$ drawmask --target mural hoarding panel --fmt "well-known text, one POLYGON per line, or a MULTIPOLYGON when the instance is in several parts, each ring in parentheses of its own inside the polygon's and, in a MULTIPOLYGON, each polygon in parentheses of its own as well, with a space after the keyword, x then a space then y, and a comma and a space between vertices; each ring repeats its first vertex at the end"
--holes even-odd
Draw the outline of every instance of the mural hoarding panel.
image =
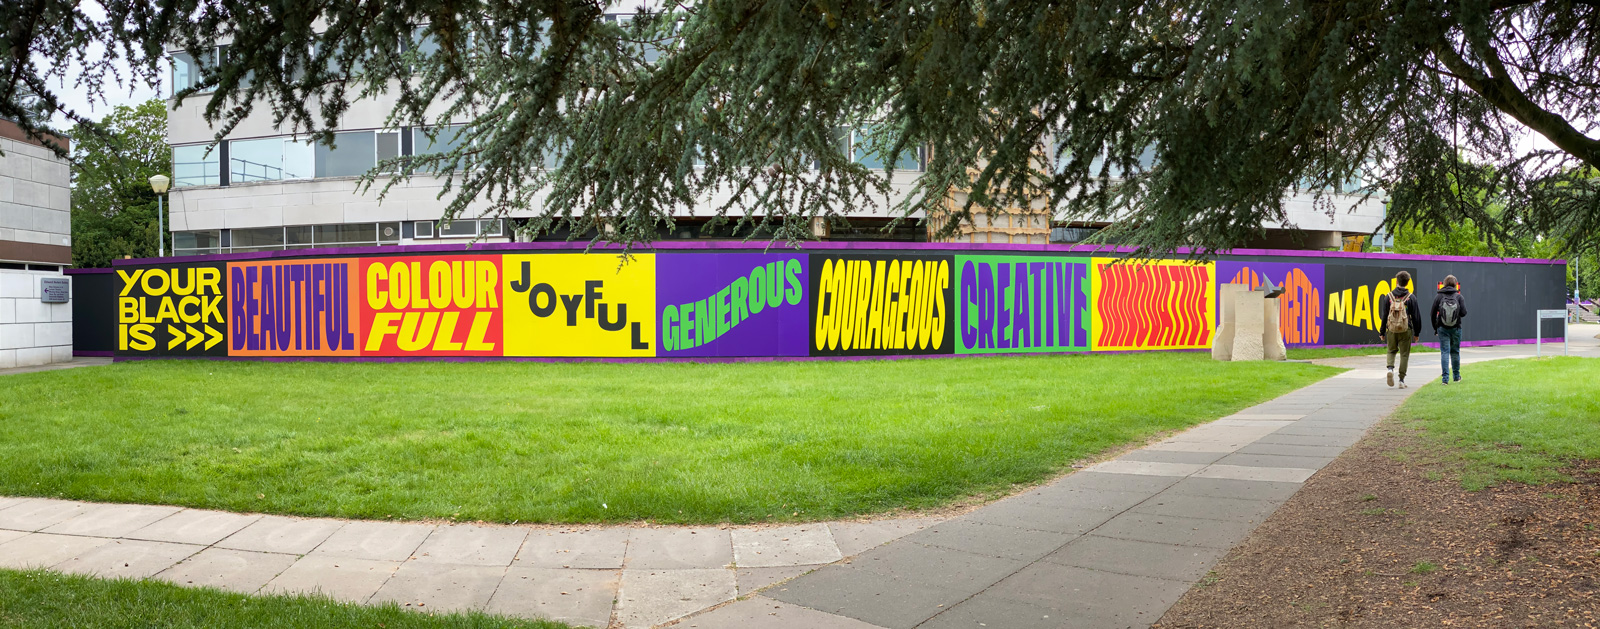
POLYGON ((359 320, 364 327, 360 348, 362 356, 500 356, 503 350, 500 293, 500 257, 491 255, 429 256, 360 258, 362 294, 359 320))
POLYGON ((656 257, 656 294, 659 335, 657 355, 666 357, 809 356, 810 334, 808 256, 804 254, 719 253, 715 254, 661 254, 656 257))
POLYGON ((1215 328, 1215 264, 1164 260, 1124 263, 1112 258, 1093 258, 1091 273, 1091 299, 1095 306, 1092 322, 1092 349, 1099 350, 1203 349, 1208 347, 1215 328))
MULTIPOLYGON (((1323 265, 1319 263, 1281 262, 1224 259, 1216 262, 1216 278, 1218 284, 1238 283, 1247 285, 1254 289, 1264 284, 1264 280, 1269 279, 1273 284, 1284 288, 1284 292, 1279 298, 1279 325, 1285 344, 1290 347, 1322 346, 1325 328, 1323 308, 1325 289, 1323 265)), ((1220 316, 1221 303, 1214 311, 1220 316)))
MULTIPOLYGON (((1326 290, 1325 345, 1381 344, 1380 332, 1384 314, 1378 311, 1378 299, 1392 290, 1394 277, 1402 270, 1407 271, 1416 280, 1419 274, 1417 266, 1390 266, 1347 264, 1326 264, 1325 269, 1326 290)), ((1425 319, 1431 306, 1432 291, 1430 287, 1414 296, 1425 319)), ((1423 330, 1429 329, 1429 323, 1424 321, 1423 330)), ((1425 285, 1426 280, 1413 282, 1425 285)))
POLYGON ((352 258, 227 263, 230 322, 228 336, 228 354, 232 356, 355 356, 360 354, 360 301, 359 260, 352 258))
POLYGON ((813 254, 810 259, 811 329, 811 355, 816 356, 859 356, 913 354, 948 354, 954 351, 954 327, 949 318, 953 310, 952 257, 947 255, 851 255, 813 254))
POLYGON ((532 254, 503 256, 506 356, 575 357, 654 357, 657 351, 656 310, 656 254, 634 254, 625 264, 610 254, 532 254))
POLYGON ((1058 256, 958 256, 953 260, 958 273, 959 296, 956 300, 956 352, 960 354, 1089 351, 1089 309, 1090 280, 1088 273, 1090 259, 1058 256))
POLYGON ((117 356, 227 356, 227 309, 224 270, 222 263, 196 263, 123 268, 117 269, 117 356))

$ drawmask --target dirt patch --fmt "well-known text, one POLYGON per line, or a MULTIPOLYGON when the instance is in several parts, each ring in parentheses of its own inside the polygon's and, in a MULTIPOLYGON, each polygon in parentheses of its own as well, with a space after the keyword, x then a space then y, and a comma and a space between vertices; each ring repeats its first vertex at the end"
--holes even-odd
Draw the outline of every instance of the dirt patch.
POLYGON ((1574 462, 1568 471, 1578 482, 1539 486, 1510 483, 1476 492, 1466 492, 1454 478, 1451 459, 1425 438, 1393 421, 1386 421, 1315 477, 1241 545, 1234 549, 1154 626, 1162 629, 1231 627, 1600 627, 1600 477, 1597 462, 1574 462))

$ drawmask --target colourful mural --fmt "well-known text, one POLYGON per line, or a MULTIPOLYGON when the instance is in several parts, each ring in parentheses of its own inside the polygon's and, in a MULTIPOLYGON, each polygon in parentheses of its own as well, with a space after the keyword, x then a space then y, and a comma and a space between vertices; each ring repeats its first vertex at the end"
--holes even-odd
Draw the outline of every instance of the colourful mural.
POLYGON ((1110 258, 1093 258, 1092 263, 1092 302, 1095 306, 1092 322, 1093 350, 1207 349, 1214 331, 1215 276, 1213 263, 1194 264, 1178 261, 1130 262, 1122 263, 1110 258))
POLYGON ((930 253, 911 252, 681 252, 633 255, 625 261, 610 253, 516 252, 408 253, 363 257, 277 257, 119 265, 91 290, 74 290, 74 300, 98 299, 100 316, 73 317, 106 332, 95 334, 119 357, 495 357, 622 358, 819 357, 1206 349, 1216 328, 1218 283, 1281 284, 1279 320, 1286 345, 1377 344, 1381 315, 1375 307, 1398 271, 1409 270, 1424 287, 1419 303, 1431 301, 1437 277, 1453 273, 1476 288, 1499 286, 1520 299, 1475 301, 1468 336, 1472 340, 1532 334, 1526 315, 1530 302, 1559 301, 1561 265, 1444 261, 1398 266, 1380 259, 1310 260, 1226 256, 1203 265, 1174 260, 1118 263, 1118 259, 1037 252, 930 253))
MULTIPOLYGON (((1235 283, 1248 285, 1252 290, 1263 285, 1265 279, 1285 290, 1279 298, 1279 327, 1286 346, 1294 347, 1315 346, 1323 344, 1324 322, 1322 306, 1325 291, 1323 264, 1225 260, 1216 262, 1216 276, 1219 284, 1235 283)), ((1220 313, 1220 304, 1214 312, 1220 313)))
POLYGON ((958 270, 959 297, 956 301, 957 353, 1013 353, 1083 351, 1089 350, 1089 258, 1032 256, 956 256, 955 265, 958 270))

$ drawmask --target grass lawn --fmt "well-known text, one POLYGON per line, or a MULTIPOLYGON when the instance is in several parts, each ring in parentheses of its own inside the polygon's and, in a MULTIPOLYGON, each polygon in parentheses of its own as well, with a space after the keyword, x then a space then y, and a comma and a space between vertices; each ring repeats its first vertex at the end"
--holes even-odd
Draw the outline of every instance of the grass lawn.
POLYGON ((160 627, 164 629, 228 629, 298 627, 383 627, 387 629, 567 629, 568 625, 553 622, 509 619, 476 613, 468 614, 429 615, 401 609, 393 603, 373 607, 335 602, 324 598, 280 595, 258 596, 225 592, 207 588, 189 588, 152 580, 104 580, 37 570, 21 571, 0 569, 0 627, 19 628, 91 627, 101 629, 160 627))
MULTIPOLYGON (((1384 355, 1387 351, 1386 347, 1379 346, 1371 347, 1343 348, 1287 348, 1287 357, 1292 360, 1307 360, 1355 356, 1384 355)), ((1437 354, 1437 348, 1414 344, 1411 350, 1412 354, 1437 354)), ((1437 356, 1432 358, 1437 362, 1437 356)))
POLYGON ((1539 359, 1499 360, 1463 367, 1463 381, 1446 386, 1429 386, 1419 389, 1401 409, 1399 417, 1453 447, 1464 460, 1462 486, 1474 490, 1505 480, 1540 483, 1569 479, 1560 470, 1579 460, 1600 461, 1600 358, 1553 357, 1539 359))
POLYGON ((582 523, 645 520, 686 523, 820 520, 900 509, 927 508, 1053 476, 1085 456, 1236 411, 1339 372, 1310 364, 1216 362, 1199 352, 914 360, 718 364, 364 363, 149 361, 0 377, 0 493, 337 517, 582 523))

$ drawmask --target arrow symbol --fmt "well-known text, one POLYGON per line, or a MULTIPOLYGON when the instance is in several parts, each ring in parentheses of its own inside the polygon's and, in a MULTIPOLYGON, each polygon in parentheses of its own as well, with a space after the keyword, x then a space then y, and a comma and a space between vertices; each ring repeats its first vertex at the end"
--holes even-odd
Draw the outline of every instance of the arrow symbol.
POLYGON ((204 346, 203 350, 209 350, 214 346, 224 340, 223 334, 215 328, 208 326, 204 326, 204 330, 209 336, 209 337, 204 346))
POLYGON ((171 350, 182 344, 186 339, 183 330, 176 326, 168 325, 169 334, 172 337, 169 341, 167 348, 171 350))
POLYGON ((189 334, 189 339, 185 347, 186 351, 192 349, 202 341, 205 336, 200 330, 196 330, 192 325, 186 325, 188 336, 189 334))

